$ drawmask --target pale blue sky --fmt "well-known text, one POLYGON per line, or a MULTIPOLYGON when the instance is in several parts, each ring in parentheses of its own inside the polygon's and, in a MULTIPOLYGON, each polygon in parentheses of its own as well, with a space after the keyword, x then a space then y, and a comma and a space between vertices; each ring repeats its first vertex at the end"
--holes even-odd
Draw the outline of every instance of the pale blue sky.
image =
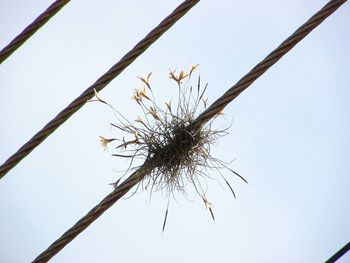
MULTIPOLYGON (((227 120, 218 121, 219 126, 231 123, 230 134, 213 146, 213 154, 225 160, 237 159, 230 166, 249 180, 249 186, 233 177, 229 179, 238 195, 235 201, 229 190, 214 181, 208 181, 208 198, 213 203, 216 219, 214 224, 198 196, 190 189, 190 201, 180 197, 177 204, 173 202, 170 209, 165 233, 160 232, 167 202, 161 194, 154 194, 150 203, 147 191, 118 202, 57 255, 51 262, 312 262, 323 262, 350 240, 350 161, 350 116, 350 81, 350 10, 347 2, 225 109, 227 120)), ((0 118, 1 124, 0 159, 2 163, 61 110, 105 72, 182 1, 91 1, 73 0, 6 61, 0 67, 0 118)), ((0 262, 29 262, 45 249, 112 190, 108 184, 120 177, 116 171, 126 164, 102 150, 97 136, 112 134, 108 125, 115 117, 109 109, 98 104, 87 104, 0 181, 0 262)), ((212 103, 328 1, 305 0, 227 1, 201 1, 144 54, 101 92, 101 96, 131 119, 139 114, 131 100, 132 90, 141 86, 137 76, 153 72, 152 81, 159 102, 168 100, 174 86, 167 78, 168 68, 187 68, 190 63, 199 63, 202 80, 209 83, 207 96, 212 103)), ((0 47, 3 47, 53 1, 0 0, 0 47)))

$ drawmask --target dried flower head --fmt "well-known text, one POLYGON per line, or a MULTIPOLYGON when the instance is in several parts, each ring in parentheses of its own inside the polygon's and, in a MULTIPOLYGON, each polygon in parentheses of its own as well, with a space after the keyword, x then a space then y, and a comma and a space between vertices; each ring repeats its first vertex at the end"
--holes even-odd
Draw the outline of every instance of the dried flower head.
MULTIPOLYGON (((107 149, 107 144, 118 139, 119 143, 116 148, 119 152, 112 155, 130 159, 129 171, 140 167, 133 167, 134 160, 141 157, 146 163, 150 163, 152 168, 150 172, 140 184, 143 188, 148 189, 152 192, 158 190, 165 190, 169 197, 175 191, 185 192, 187 184, 192 184, 195 190, 201 197, 205 205, 209 210, 214 220, 214 215, 211 207, 211 203, 207 200, 205 191, 201 183, 204 178, 209 177, 210 170, 217 170, 235 197, 233 189, 223 175, 220 170, 224 168, 236 175, 246 182, 244 178, 228 167, 226 163, 210 155, 210 148, 217 139, 227 134, 227 130, 216 130, 212 128, 212 120, 199 127, 192 125, 199 112, 207 107, 207 100, 204 96, 207 86, 202 87, 200 77, 198 77, 196 88, 192 87, 190 83, 191 78, 198 65, 191 66, 188 74, 182 70, 178 73, 174 70, 170 70, 168 77, 177 83, 178 93, 177 104, 173 106, 172 100, 165 102, 165 107, 160 107, 156 102, 151 86, 150 79, 151 73, 144 77, 138 77, 146 87, 134 91, 133 98, 143 113, 142 117, 138 116, 136 120, 132 121, 127 120, 123 115, 116 110, 118 122, 111 125, 123 133, 121 139, 114 138, 110 139, 100 137, 103 147, 107 149)), ((100 97, 96 96, 97 100, 106 103, 100 97)), ((165 225, 168 210, 163 224, 165 225)))

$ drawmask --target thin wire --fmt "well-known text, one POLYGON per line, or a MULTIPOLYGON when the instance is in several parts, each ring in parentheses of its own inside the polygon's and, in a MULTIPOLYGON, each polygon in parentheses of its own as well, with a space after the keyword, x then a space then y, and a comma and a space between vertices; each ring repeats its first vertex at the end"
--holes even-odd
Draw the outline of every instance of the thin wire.
POLYGON ((337 261, 339 259, 349 251, 350 251, 350 242, 349 242, 345 245, 330 258, 324 263, 333 263, 337 261))
POLYGON ((200 0, 186 0, 181 4, 168 16, 144 38, 131 50, 117 63, 88 88, 77 98, 64 109, 53 119, 48 123, 15 153, 4 162, 0 167, 0 179, 42 142, 77 111, 90 99, 94 96, 94 89, 98 92, 102 90, 106 86, 116 77, 152 44, 194 6, 200 0))
POLYGON ((0 64, 5 61, 8 57, 26 41, 39 29, 50 19, 65 5, 71 0, 57 0, 52 4, 41 14, 29 25, 17 36, 6 46, 0 51, 0 64))
MULTIPOLYGON (((62 249, 101 215, 133 187, 140 182, 152 169, 151 159, 150 161, 146 163, 129 177, 121 184, 115 187, 115 190, 105 198, 86 215, 81 219, 72 227, 68 230, 58 239, 36 258, 33 262, 46 262, 62 249)), ((302 28, 307 28, 307 34, 318 25, 327 17, 331 14, 341 5, 347 1, 331 1, 326 5, 300 28, 286 40, 294 39, 295 42, 292 47, 304 37, 297 37, 302 28), (317 17, 317 23, 315 23, 315 17, 317 17), (326 13, 325 10, 329 10, 326 13)), ((198 124, 208 121, 208 118, 196 118, 198 124)), ((287 49, 282 49, 285 55, 291 48, 287 49)), ((263 65, 265 60, 257 65, 263 65)), ((249 79, 247 74, 245 79, 249 79)), ((275 54, 274 50, 271 54, 275 54)), ((210 116, 215 116, 215 114, 210 116)))

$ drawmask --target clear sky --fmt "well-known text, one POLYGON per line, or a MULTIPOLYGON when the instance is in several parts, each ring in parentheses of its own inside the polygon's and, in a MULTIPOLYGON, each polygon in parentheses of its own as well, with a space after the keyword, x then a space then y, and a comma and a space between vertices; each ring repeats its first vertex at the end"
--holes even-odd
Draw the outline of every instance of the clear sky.
MULTIPOLYGON (((53 258, 52 262, 294 262, 323 262, 350 240, 350 138, 350 70, 350 10, 347 2, 225 109, 225 117, 216 124, 222 126, 232 123, 227 136, 219 140, 213 148, 213 155, 227 161, 235 159, 230 167, 240 173, 249 181, 248 186, 233 176, 227 176, 237 195, 236 201, 228 189, 214 180, 208 180, 208 198, 213 204, 216 220, 214 224, 202 202, 190 187, 188 199, 178 196, 178 203, 172 201, 165 232, 161 232, 167 201, 161 193, 153 194, 151 202, 147 191, 117 203, 53 258)), ((182 1, 90 1, 74 0, 67 5, 25 44, 0 66, 0 124, 0 160, 1 164, 60 111, 104 73, 177 6, 182 1)), ((0 181, 0 262, 29 262, 37 256, 112 190, 109 184, 119 178, 118 170, 125 167, 125 162, 103 151, 98 139, 98 135, 113 136, 108 124, 116 119, 111 110, 97 103, 88 103, 0 181)), ((213 102, 327 2, 318 0, 252 1, 225 1, 201 1, 158 41, 101 92, 102 96, 129 118, 133 119, 140 113, 131 100, 132 91, 143 86, 136 77, 152 72, 152 82, 158 101, 167 101, 175 87, 166 74, 169 68, 187 69, 190 63, 200 63, 199 71, 203 82, 207 82, 209 103, 213 102)), ((49 6, 52 1, 38 1, 0 0, 0 48, 4 46, 49 6)), ((342 262, 350 262, 349 254, 342 262)))

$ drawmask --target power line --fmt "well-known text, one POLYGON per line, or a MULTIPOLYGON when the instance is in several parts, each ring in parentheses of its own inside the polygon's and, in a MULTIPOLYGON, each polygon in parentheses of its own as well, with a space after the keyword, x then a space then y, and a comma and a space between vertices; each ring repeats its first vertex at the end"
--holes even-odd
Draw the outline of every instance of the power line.
POLYGON ((0 64, 4 61, 17 49, 26 41, 39 29, 50 19, 65 5, 71 0, 57 0, 51 5, 40 15, 29 25, 17 36, 6 46, 0 51, 0 64))
POLYGON ((339 259, 350 250, 350 242, 349 242, 345 245, 330 258, 324 263, 333 263, 337 261, 339 259))
POLYGON ((146 169, 146 164, 145 164, 136 171, 117 187, 116 186, 115 190, 108 195, 97 205, 92 209, 72 227, 67 231, 58 239, 52 244, 33 261, 38 263, 47 262, 75 238, 75 237, 82 232, 101 215, 116 202, 122 197, 132 188, 145 177, 151 168, 146 169))
MULTIPOLYGON (((336 9, 346 2, 346 0, 332 0, 327 4, 289 37, 276 49, 246 75, 235 85, 230 89, 195 120, 195 125, 202 125, 219 112, 218 109, 222 110, 225 106, 235 98, 255 80, 259 77, 271 66, 276 62, 315 28, 327 17, 333 13, 336 9), (236 87, 241 87, 235 92, 231 91, 236 87)), ((146 176, 148 172, 152 170, 152 159, 150 159, 122 183, 114 188, 116 189, 106 197, 86 215, 73 226, 36 258, 33 262, 46 262, 55 255, 84 230, 94 221, 125 194, 130 190, 146 176)))
POLYGON ((90 99, 94 96, 94 89, 98 92, 102 90, 106 86, 116 77, 152 44, 194 6, 200 0, 186 0, 181 4, 168 16, 132 49, 117 63, 88 88, 77 98, 64 109, 53 119, 48 123, 15 153, 4 162, 0 167, 0 179, 41 143, 61 125, 73 115, 77 111, 90 99))
POLYGON ((200 114, 193 125, 201 125, 216 115, 221 111, 234 99, 247 88, 266 71, 273 65, 307 35, 346 1, 347 0, 334 0, 329 2, 318 12, 299 28, 289 37, 284 41, 274 50, 233 86, 228 90, 208 108, 200 114))

